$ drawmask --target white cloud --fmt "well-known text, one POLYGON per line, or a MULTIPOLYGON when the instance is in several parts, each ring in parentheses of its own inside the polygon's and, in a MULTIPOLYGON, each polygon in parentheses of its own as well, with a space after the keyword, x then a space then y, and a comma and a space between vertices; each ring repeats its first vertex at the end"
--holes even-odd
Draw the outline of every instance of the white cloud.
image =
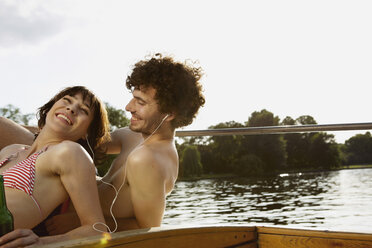
POLYGON ((61 31, 63 22, 61 17, 48 11, 39 4, 22 6, 22 5, 10 2, 0 1, 0 47, 9 47, 23 44, 36 43, 42 40, 55 35, 61 31))
POLYGON ((24 113, 32 112, 64 86, 75 84, 83 84, 95 91, 101 98, 116 107, 123 108, 130 97, 124 86, 125 79, 132 65, 149 53, 160 52, 174 55, 179 62, 187 59, 198 60, 205 72, 202 82, 205 90, 206 103, 195 121, 188 129, 203 129, 221 122, 232 121, 244 122, 252 112, 267 109, 282 118, 289 116, 296 118, 302 115, 311 115, 321 124, 370 121, 369 110, 372 59, 372 33, 368 31, 372 28, 371 1, 316 0, 309 2, 292 0, 276 1, 253 1, 237 0, 232 2, 220 1, 168 1, 74 0, 0 0, 0 82, 7 90, 0 90, 0 107, 10 103, 21 108, 24 113))

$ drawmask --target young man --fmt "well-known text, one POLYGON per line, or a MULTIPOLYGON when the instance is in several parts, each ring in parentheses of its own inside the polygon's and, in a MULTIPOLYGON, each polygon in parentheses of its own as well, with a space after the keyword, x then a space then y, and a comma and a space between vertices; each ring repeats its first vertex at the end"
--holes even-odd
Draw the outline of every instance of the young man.
MULTIPOLYGON (((190 125, 199 108, 205 102, 199 82, 202 70, 185 64, 176 62, 171 57, 163 57, 158 54, 153 58, 136 63, 132 73, 126 80, 126 87, 132 91, 133 98, 125 108, 132 114, 129 128, 118 129, 112 133, 112 140, 107 146, 107 153, 119 153, 106 175, 98 182, 101 204, 106 220, 112 231, 115 227, 110 212, 111 204, 113 214, 118 221, 118 230, 124 230, 160 226, 164 214, 166 197, 173 189, 178 173, 178 157, 174 142, 175 128, 190 125), (119 191, 114 205, 115 191, 119 191)), ((50 234, 55 234, 67 231, 79 225, 78 220, 71 214, 68 216, 55 216, 49 223, 50 234)), ((100 228, 98 223, 95 228, 100 228)))

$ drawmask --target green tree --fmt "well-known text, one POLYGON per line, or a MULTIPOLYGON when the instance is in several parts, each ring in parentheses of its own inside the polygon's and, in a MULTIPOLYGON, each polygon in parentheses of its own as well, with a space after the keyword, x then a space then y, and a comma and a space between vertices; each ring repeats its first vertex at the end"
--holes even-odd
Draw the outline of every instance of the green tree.
POLYGON ((305 115, 298 117, 296 120, 297 123, 302 125, 306 125, 317 124, 317 123, 313 117, 308 115, 305 115))
MULTIPOLYGON (((284 139, 286 143, 286 150, 287 158, 286 162, 288 169, 297 169, 307 167, 309 166, 308 155, 309 151, 309 139, 308 134, 291 133, 289 134, 284 134, 284 139)), ((283 119, 280 125, 294 125, 298 124, 311 122, 315 122, 312 117, 306 116, 301 116, 295 120, 288 116, 283 119)))
POLYGON ((234 165, 234 169, 233 167, 234 174, 242 176, 250 177, 255 176, 260 176, 264 175, 264 169, 265 165, 263 161, 257 156, 253 154, 244 154, 243 156, 239 157, 235 164, 234 165))
POLYGON ((296 124, 296 120, 295 120, 289 116, 288 116, 284 118, 280 124, 283 125, 294 125, 296 124))
POLYGON ((200 154, 196 146, 190 145, 186 146, 185 146, 181 154, 180 165, 180 175, 181 177, 185 177, 200 176, 203 172, 203 170, 200 158, 200 154))
MULTIPOLYGON (((108 117, 110 124, 110 130, 112 131, 118 128, 124 127, 128 126, 130 121, 129 120, 126 116, 124 111, 121 109, 117 109, 112 106, 108 103, 107 102, 105 103, 108 116, 108 117)), ((101 164, 97 165, 98 175, 103 176, 107 171, 111 165, 113 161, 117 156, 118 155, 114 155, 110 154, 112 155, 106 155, 105 159, 104 160, 101 164)))
MULTIPOLYGON (((240 154, 242 156, 245 154, 252 154, 258 157, 262 162, 264 174, 272 174, 276 172, 281 170, 285 166, 286 156, 285 143, 282 136, 273 134, 275 135, 249 135, 243 136, 242 144, 240 154)), ((259 112, 253 112, 246 123, 246 125, 250 127, 265 126, 274 126, 279 125, 279 118, 272 113, 264 109, 259 112)))
POLYGON ((346 162, 348 165, 357 164, 371 164, 372 162, 372 137, 370 132, 366 132, 365 134, 358 134, 345 141, 344 151, 346 156, 346 162))
POLYGON ((257 111, 253 112, 246 123, 247 126, 252 127, 270 126, 274 126, 279 125, 279 120, 280 120, 278 116, 274 116, 274 114, 269 111, 268 111, 265 109, 264 109, 259 112, 257 111))
POLYGON ((210 174, 217 173, 217 172, 215 164, 217 161, 216 157, 212 149, 212 145, 210 144, 204 144, 202 145, 198 145, 197 147, 200 154, 201 160, 201 162, 203 166, 203 174, 210 174))
MULTIPOLYGON (((243 136, 239 135, 230 135, 226 136, 211 136, 208 145, 208 149, 200 149, 202 152, 202 162, 206 173, 230 173, 233 169, 233 167, 236 162, 237 161, 241 143, 243 136)), ((230 122, 220 123, 214 126, 208 127, 211 129, 232 128, 236 128, 243 127, 242 123, 231 121, 230 122)))
MULTIPOLYGON (((297 169, 308 169, 313 168, 324 169, 328 169, 339 166, 341 162, 341 159, 338 146, 334 140, 334 136, 323 132, 319 132, 317 133, 285 134, 284 138, 286 142, 287 160, 288 168, 297 169)), ((308 115, 304 115, 299 117, 295 120, 290 117, 284 118, 281 124, 284 125, 307 125, 318 124, 313 117, 308 115)))
POLYGON ((310 139, 309 158, 308 158, 311 165, 320 169, 327 169, 336 168, 340 166, 341 159, 340 158, 338 147, 334 139, 334 135, 328 134, 324 132, 319 132, 312 135, 310 139))
POLYGON ((106 108, 107 111, 110 124, 110 127, 111 131, 115 130, 115 129, 128 126, 130 122, 128 118, 126 116, 125 111, 121 109, 117 109, 110 105, 109 103, 105 102, 106 108))
POLYGON ((14 106, 14 105, 9 104, 2 108, 0 108, 0 115, 12 120, 16 122, 17 123, 25 125, 29 125, 29 121, 31 120, 33 115, 31 114, 22 114, 19 108, 14 106))
MULTIPOLYGON (((296 145, 296 150, 295 159, 296 163, 294 165, 295 168, 313 168, 318 166, 311 160, 311 155, 312 157, 310 150, 312 146, 311 144, 312 142, 311 140, 315 133, 306 132, 301 134, 300 135, 300 139, 296 145)), ((296 124, 299 125, 313 125, 317 124, 316 120, 311 116, 309 115, 302 115, 296 119, 296 124)), ((312 150, 315 150, 314 146, 313 146, 312 150)))

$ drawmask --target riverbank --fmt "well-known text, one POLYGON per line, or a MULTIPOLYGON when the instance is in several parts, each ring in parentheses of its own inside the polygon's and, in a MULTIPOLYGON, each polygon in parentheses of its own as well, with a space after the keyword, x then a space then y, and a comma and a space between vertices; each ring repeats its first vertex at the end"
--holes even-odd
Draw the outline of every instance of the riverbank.
MULTIPOLYGON (((236 178, 241 177, 241 176, 231 173, 225 173, 223 174, 203 174, 199 176, 187 177, 179 177, 177 181, 194 181, 210 179, 225 179, 236 178)), ((367 164, 369 165, 344 165, 338 168, 331 169, 326 171, 334 171, 350 169, 365 169, 372 168, 372 164, 367 164)), ((326 170, 307 169, 309 170, 295 170, 279 172, 278 175, 288 173, 288 174, 303 173, 304 173, 325 172, 326 170)), ((253 176, 256 177, 258 176, 253 176)))
POLYGON ((226 173, 222 174, 203 174, 199 176, 185 177, 180 177, 176 180, 179 181, 193 181, 209 179, 223 179, 236 178, 237 176, 237 175, 230 173, 226 173))
POLYGON ((361 169, 368 168, 372 168, 372 164, 368 165, 348 165, 342 166, 341 170, 342 169, 361 169))

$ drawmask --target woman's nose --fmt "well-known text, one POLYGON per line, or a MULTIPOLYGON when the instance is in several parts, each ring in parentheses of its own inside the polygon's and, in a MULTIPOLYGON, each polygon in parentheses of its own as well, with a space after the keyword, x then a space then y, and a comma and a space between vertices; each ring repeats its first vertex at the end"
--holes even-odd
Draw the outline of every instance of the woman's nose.
POLYGON ((72 105, 67 106, 67 111, 69 111, 73 114, 77 113, 76 112, 76 108, 75 104, 70 104, 72 105))
POLYGON ((67 107, 67 111, 72 112, 70 113, 74 114, 74 110, 70 107, 67 107))

